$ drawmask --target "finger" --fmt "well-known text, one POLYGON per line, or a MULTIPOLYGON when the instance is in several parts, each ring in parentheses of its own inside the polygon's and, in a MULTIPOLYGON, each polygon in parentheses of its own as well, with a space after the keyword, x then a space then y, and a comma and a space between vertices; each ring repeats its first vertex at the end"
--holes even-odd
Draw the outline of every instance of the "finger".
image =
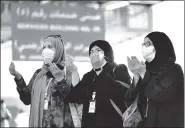
POLYGON ((49 66, 47 66, 50 71, 51 71, 51 63, 46 64, 49 66))
POLYGON ((14 63, 12 61, 11 64, 12 68, 14 65, 14 63))
POLYGON ((48 63, 49 65, 49 67, 48 67, 50 71, 53 71, 54 70, 53 67, 52 63, 48 63))
POLYGON ((11 62, 11 65, 10 65, 12 69, 15 69, 15 66, 13 62, 11 62))
POLYGON ((142 65, 146 65, 145 64, 142 60, 141 63, 142 65))
POLYGON ((12 67, 12 63, 11 61, 9 68, 12 67))
POLYGON ((131 64, 134 69, 135 64, 134 61, 134 60, 132 55, 131 57, 130 61, 131 59, 131 64))
POLYGON ((65 66, 66 65, 66 61, 62 61, 60 64, 60 65, 65 66))
POLYGON ((51 67, 54 72, 55 68, 54 63, 51 63, 51 67))
POLYGON ((137 57, 135 57, 135 61, 136 63, 141 64, 137 57))
POLYGON ((140 64, 140 63, 136 56, 134 56, 134 61, 137 66, 141 65, 140 64))
POLYGON ((127 55, 127 60, 128 66, 132 66, 132 64, 131 60, 127 55))
POLYGON ((59 70, 58 66, 54 63, 53 66, 55 70, 59 70))
POLYGON ((135 60, 134 56, 131 56, 133 66, 136 67, 137 65, 137 64, 135 60))

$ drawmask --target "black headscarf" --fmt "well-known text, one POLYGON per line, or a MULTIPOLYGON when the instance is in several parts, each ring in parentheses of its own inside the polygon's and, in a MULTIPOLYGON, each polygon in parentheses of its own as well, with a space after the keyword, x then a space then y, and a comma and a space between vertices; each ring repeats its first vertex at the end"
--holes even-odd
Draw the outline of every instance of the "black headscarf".
POLYGON ((156 31, 154 32, 152 32, 148 34, 145 38, 148 37, 152 42, 155 48, 156 52, 156 54, 154 60, 150 62, 146 62, 146 67, 148 71, 149 68, 149 70, 154 68, 158 66, 174 63, 176 61, 176 57, 173 45, 170 39, 165 33, 156 31))
POLYGON ((114 62, 114 55, 113 50, 111 46, 107 41, 103 40, 97 40, 93 42, 92 42, 90 46, 89 47, 89 56, 90 54, 91 49, 95 46, 97 46, 103 50, 104 51, 105 59, 109 62, 114 62))

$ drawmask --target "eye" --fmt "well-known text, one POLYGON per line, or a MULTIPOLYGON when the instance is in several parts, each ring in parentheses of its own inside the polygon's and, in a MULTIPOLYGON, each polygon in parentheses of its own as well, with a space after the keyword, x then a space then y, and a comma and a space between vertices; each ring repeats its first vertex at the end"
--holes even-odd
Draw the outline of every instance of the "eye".
POLYGON ((91 54, 96 52, 96 50, 91 50, 90 53, 91 54))
POLYGON ((154 45, 149 41, 148 41, 144 43, 141 45, 147 47, 154 45))
POLYGON ((49 50, 50 49, 51 49, 55 48, 51 45, 48 45, 49 50))
POLYGON ((148 46, 152 46, 153 45, 150 41, 148 45, 148 46))

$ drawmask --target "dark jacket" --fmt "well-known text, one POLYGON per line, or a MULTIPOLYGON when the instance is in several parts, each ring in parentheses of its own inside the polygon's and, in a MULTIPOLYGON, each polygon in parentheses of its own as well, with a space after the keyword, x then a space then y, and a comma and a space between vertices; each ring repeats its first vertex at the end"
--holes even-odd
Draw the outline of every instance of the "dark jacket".
POLYGON ((95 72, 92 70, 84 75, 81 81, 74 87, 73 88, 67 97, 67 101, 68 100, 72 102, 81 103, 83 104, 83 106, 82 127, 88 128, 93 127, 91 128, 100 127, 122 127, 123 122, 121 118, 114 108, 113 107, 110 101, 111 98, 122 111, 123 113, 126 109, 126 107, 124 103, 124 95, 127 89, 127 88, 118 82, 115 81, 115 79, 122 81, 128 84, 130 84, 130 77, 128 73, 127 67, 123 64, 118 66, 112 63, 108 63, 103 67, 103 71, 97 76, 95 72), (88 112, 89 106, 89 102, 92 98, 92 95, 93 91, 96 91, 96 110, 95 114, 89 114, 88 112), (113 75, 113 69, 116 67, 116 68, 113 75), (94 83, 93 81, 94 78, 94 83))
POLYGON ((133 88, 133 86, 129 88, 126 94, 126 98, 135 98, 137 93, 138 95, 139 93, 138 106, 144 120, 143 125, 145 125, 140 127, 145 127, 175 127, 183 127, 184 117, 184 80, 183 73, 181 67, 177 64, 170 64, 162 67, 156 72, 151 71, 147 71, 143 79, 140 78, 135 88, 133 88), (147 97, 148 99, 148 104, 147 101, 147 97), (148 106, 148 111, 147 108, 147 104, 148 106), (147 117, 143 116, 147 115, 147 117))

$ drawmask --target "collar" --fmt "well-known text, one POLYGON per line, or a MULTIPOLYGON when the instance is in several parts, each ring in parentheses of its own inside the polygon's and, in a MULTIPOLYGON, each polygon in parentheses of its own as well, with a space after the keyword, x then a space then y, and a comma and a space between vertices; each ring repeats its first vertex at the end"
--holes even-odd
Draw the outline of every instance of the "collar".
POLYGON ((95 72, 100 71, 102 70, 107 63, 106 61, 102 64, 101 68, 94 69, 95 72))

